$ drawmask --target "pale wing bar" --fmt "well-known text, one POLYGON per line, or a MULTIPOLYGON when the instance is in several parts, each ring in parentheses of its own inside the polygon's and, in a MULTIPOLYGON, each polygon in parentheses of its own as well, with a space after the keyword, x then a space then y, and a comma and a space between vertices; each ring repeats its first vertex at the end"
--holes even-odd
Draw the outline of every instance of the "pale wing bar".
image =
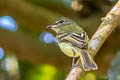
POLYGON ((58 36, 58 40, 61 42, 66 42, 67 44, 67 42, 72 44, 74 46, 80 48, 87 48, 86 35, 86 33, 84 32, 80 34, 78 33, 65 33, 58 36))

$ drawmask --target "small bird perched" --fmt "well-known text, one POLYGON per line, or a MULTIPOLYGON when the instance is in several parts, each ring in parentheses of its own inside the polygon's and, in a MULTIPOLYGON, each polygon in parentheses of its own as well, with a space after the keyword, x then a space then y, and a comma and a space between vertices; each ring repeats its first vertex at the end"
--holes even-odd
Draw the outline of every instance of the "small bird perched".
POLYGON ((76 57, 80 57, 80 58, 82 65, 82 66, 85 71, 95 70, 99 69, 98 68, 96 64, 87 51, 88 50, 88 46, 89 40, 87 35, 85 31, 72 20, 68 18, 63 17, 61 18, 54 23, 54 24, 47 26, 47 28, 49 28, 53 30, 57 33, 56 38, 58 42, 58 44, 60 47, 60 48, 64 53, 65 54, 70 57, 73 57, 73 62, 72 67, 74 64, 74 58, 76 57))

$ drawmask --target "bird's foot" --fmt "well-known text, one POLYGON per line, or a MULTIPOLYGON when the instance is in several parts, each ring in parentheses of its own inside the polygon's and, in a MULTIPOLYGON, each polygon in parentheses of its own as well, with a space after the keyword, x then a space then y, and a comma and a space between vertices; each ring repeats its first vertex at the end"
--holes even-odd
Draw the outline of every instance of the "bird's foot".
POLYGON ((76 63, 77 64, 73 64, 71 70, 75 67, 81 67, 81 65, 76 63))

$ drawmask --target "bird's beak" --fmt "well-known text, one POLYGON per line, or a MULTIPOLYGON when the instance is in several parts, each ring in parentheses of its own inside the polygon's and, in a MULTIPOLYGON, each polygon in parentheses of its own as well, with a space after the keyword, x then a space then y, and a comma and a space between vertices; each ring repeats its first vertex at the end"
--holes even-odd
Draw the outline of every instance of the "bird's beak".
POLYGON ((57 25, 53 24, 51 25, 45 27, 47 28, 51 28, 49 29, 57 27, 57 25))
POLYGON ((47 28, 51 28, 53 26, 51 25, 47 26, 45 27, 47 28))

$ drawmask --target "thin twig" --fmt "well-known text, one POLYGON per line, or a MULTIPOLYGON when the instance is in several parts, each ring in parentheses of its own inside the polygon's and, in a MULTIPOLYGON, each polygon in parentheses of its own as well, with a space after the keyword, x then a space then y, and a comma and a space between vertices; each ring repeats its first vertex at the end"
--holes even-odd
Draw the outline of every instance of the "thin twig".
MULTIPOLYGON (((120 19, 120 0, 118 0, 118 1, 115 5, 106 16, 107 17, 102 18, 102 22, 95 34, 93 36, 90 42, 89 51, 90 54, 93 58, 97 53, 98 51, 101 47, 107 38, 116 27, 118 22, 120 19)), ((66 79, 67 80, 80 80, 80 78, 83 72, 84 72, 82 68, 83 67, 74 67, 68 75, 66 79)))

